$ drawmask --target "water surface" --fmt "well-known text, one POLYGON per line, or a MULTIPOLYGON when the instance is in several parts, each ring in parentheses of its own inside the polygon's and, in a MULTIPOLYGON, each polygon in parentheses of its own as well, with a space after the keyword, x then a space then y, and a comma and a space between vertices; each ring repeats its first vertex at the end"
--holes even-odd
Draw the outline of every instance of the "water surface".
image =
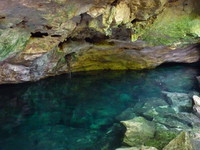
POLYGON ((4 85, 0 86, 0 150, 113 150, 117 147, 120 147, 124 132, 124 128, 118 123, 125 118, 119 117, 122 112, 128 108, 144 101, 148 98, 155 97, 162 98, 162 91, 187 93, 193 91, 200 91, 195 77, 199 74, 197 65, 169 65, 160 67, 154 70, 142 71, 104 71, 81 73, 77 73, 73 74, 71 79, 64 75, 53 77, 33 83, 29 83, 14 85, 4 85))

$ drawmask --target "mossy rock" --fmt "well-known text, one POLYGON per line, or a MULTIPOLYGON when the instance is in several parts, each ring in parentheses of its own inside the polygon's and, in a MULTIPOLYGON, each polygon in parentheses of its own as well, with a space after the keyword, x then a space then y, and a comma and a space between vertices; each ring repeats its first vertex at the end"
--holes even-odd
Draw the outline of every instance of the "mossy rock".
POLYGON ((153 45, 160 45, 179 46, 183 46, 188 44, 189 43, 196 43, 200 34, 200 27, 199 25, 200 21, 200 17, 197 15, 193 13, 185 13, 181 10, 177 9, 173 8, 168 8, 159 16, 158 17, 152 25, 146 28, 143 32, 144 34, 140 37, 144 40, 148 42, 153 45))
POLYGON ((165 150, 193 150, 193 147, 191 142, 190 139, 189 133, 185 132, 181 132, 177 137, 170 142, 167 146, 162 149, 165 150))
POLYGON ((21 30, 14 28, 16 29, 12 29, 0 30, 0 61, 2 61, 19 52, 23 50, 24 50, 25 47, 29 39, 30 35, 30 34, 25 31, 21 30))
POLYGON ((129 120, 125 121, 121 121, 121 122, 126 128, 125 137, 124 135, 123 143, 130 146, 139 146, 144 144, 145 142, 154 137, 155 131, 155 125, 154 123, 147 120, 142 117, 136 117, 136 118, 129 120))
POLYGON ((176 133, 171 131, 165 130, 160 130, 156 131, 154 138, 150 139, 147 141, 145 143, 146 146, 151 146, 155 147, 160 150, 167 145, 170 141, 176 137, 176 133))

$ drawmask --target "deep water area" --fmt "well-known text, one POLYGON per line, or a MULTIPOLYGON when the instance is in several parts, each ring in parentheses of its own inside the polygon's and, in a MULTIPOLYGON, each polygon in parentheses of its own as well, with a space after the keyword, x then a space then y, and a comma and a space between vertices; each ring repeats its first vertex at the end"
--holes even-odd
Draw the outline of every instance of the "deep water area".
POLYGON ((0 85, 0 150, 113 150, 121 145, 125 129, 119 122, 123 120, 130 119, 131 115, 136 116, 140 113, 130 114, 127 116, 122 114, 126 109, 144 103, 151 98, 163 99, 163 95, 162 91, 184 93, 195 92, 199 92, 198 82, 196 78, 199 74, 198 64, 187 65, 183 64, 171 64, 162 66, 154 70, 134 71, 97 71, 76 73, 72 73, 71 79, 66 74, 55 77, 51 77, 34 83, 28 83, 13 85, 0 85))

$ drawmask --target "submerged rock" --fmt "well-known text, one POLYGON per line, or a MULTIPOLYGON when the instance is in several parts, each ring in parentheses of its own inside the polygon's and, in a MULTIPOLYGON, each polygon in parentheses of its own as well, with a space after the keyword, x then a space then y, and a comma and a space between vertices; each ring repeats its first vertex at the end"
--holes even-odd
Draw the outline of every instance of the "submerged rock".
POLYGON ((164 146, 163 150, 193 150, 192 144, 190 138, 189 134, 187 132, 183 132, 181 133, 174 139, 165 147, 164 146))
POLYGON ((134 108, 128 108, 121 113, 121 114, 116 117, 116 119, 120 121, 123 120, 128 120, 132 119, 136 117, 136 116, 135 112, 134 114, 135 110, 134 108))
POLYGON ((123 144, 124 143, 130 146, 136 146, 143 145, 145 141, 149 139, 154 137, 155 129, 155 124, 152 122, 148 121, 142 117, 137 117, 131 120, 125 121, 121 121, 121 122, 126 128, 125 136, 123 140, 123 144))
POLYGON ((178 93, 170 92, 163 91, 162 93, 166 96, 168 102, 176 112, 181 112, 190 110, 192 107, 192 100, 189 94, 182 93, 178 93))

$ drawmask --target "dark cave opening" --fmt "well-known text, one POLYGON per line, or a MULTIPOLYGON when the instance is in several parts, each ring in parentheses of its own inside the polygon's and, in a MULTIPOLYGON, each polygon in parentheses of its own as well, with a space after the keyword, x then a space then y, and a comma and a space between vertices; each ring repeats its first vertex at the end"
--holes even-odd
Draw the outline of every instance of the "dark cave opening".
POLYGON ((31 37, 36 37, 41 38, 45 36, 48 36, 49 34, 45 32, 46 33, 38 32, 31 32, 31 37))

